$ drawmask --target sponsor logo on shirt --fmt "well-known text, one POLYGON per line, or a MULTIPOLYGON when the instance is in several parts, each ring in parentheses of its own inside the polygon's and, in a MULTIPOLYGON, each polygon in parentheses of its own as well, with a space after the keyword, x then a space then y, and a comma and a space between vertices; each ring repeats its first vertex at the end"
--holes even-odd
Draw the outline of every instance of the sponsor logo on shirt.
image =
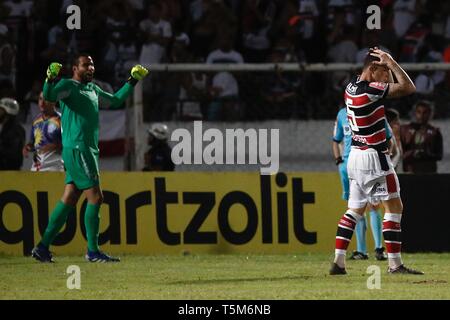
POLYGON ((369 86, 376 89, 384 91, 387 85, 386 83, 378 82, 373 82, 369 83, 369 86))
POLYGON ((350 126, 346 125, 343 126, 344 134, 345 135, 351 135, 352 133, 350 126))

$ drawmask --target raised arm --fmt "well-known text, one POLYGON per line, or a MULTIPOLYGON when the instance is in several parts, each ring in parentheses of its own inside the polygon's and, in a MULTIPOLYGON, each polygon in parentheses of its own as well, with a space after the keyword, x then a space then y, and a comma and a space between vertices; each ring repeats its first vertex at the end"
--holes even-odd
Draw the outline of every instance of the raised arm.
POLYGON ((47 70, 47 77, 44 83, 43 92, 44 100, 48 101, 53 102, 63 99, 69 96, 71 91, 71 86, 70 82, 64 79, 57 80, 58 75, 62 66, 61 64, 57 63, 51 63, 47 70))
POLYGON ((127 82, 114 94, 109 93, 101 89, 100 87, 96 86, 97 91, 99 96, 108 104, 110 109, 117 109, 121 107, 133 90, 135 85, 138 81, 143 79, 148 74, 148 70, 140 65, 137 65, 131 69, 131 75, 127 82))
POLYGON ((383 65, 389 68, 392 72, 397 80, 397 83, 389 83, 389 90, 386 98, 397 98, 405 96, 412 94, 417 90, 413 82, 404 70, 400 66, 392 57, 391 55, 379 49, 372 49, 370 55, 377 57, 381 60, 379 61, 374 61, 374 63, 379 65, 383 65))

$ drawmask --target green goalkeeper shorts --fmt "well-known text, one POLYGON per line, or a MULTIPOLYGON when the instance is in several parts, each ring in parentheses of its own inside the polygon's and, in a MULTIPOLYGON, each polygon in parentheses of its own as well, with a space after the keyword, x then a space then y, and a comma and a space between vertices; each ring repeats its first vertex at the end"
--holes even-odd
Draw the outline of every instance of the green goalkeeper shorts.
POLYGON ((74 184, 78 190, 83 190, 88 189, 93 187, 99 185, 99 151, 82 151, 78 149, 63 148, 62 157, 63 158, 66 176, 65 180, 65 184, 74 184))

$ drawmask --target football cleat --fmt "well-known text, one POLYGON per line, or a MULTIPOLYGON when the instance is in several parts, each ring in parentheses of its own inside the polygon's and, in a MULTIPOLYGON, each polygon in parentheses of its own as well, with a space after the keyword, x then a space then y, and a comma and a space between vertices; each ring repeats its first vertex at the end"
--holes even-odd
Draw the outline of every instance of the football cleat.
POLYGON ((345 269, 340 267, 335 263, 333 263, 329 272, 330 275, 343 275, 347 274, 346 270, 345 269))
POLYGON ((361 252, 355 251, 354 250, 350 258, 348 259, 353 260, 368 260, 368 255, 361 252))
POLYGON ((120 262, 120 259, 118 258, 112 257, 100 251, 95 252, 87 251, 89 252, 85 255, 85 259, 90 262, 106 263, 109 262, 120 262))
POLYGON ((32 249, 31 256, 37 260, 41 262, 45 262, 54 263, 54 260, 52 254, 49 250, 48 248, 41 244, 39 244, 34 248, 32 249))
POLYGON ((381 261, 387 260, 387 256, 384 251, 385 251, 385 248, 381 247, 383 248, 376 248, 375 251, 375 256, 376 260, 381 261))
POLYGON ((412 269, 405 267, 403 264, 398 267, 394 269, 388 268, 388 273, 393 274, 407 274, 420 275, 424 275, 424 273, 420 271, 412 269))

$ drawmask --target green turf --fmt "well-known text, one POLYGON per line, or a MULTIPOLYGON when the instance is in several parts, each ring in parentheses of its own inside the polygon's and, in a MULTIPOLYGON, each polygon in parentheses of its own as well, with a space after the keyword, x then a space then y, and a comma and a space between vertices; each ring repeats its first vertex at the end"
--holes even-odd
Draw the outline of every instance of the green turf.
POLYGON ((85 262, 81 257, 57 257, 57 264, 43 264, 26 257, 16 257, 0 256, 0 299, 7 299, 190 299, 360 299, 450 299, 450 254, 403 254, 405 264, 424 271, 427 275, 421 276, 389 275, 386 271, 386 262, 378 262, 374 260, 347 262, 348 276, 328 276, 330 255, 321 254, 300 254, 298 255, 209 255, 167 256, 122 256, 122 262, 117 264, 94 264, 85 262), (68 276, 65 271, 69 265, 78 265, 81 270, 81 290, 68 290, 66 284, 68 276), (369 275, 366 271, 369 265, 378 265, 381 269, 381 289, 368 290, 367 285, 369 275))

